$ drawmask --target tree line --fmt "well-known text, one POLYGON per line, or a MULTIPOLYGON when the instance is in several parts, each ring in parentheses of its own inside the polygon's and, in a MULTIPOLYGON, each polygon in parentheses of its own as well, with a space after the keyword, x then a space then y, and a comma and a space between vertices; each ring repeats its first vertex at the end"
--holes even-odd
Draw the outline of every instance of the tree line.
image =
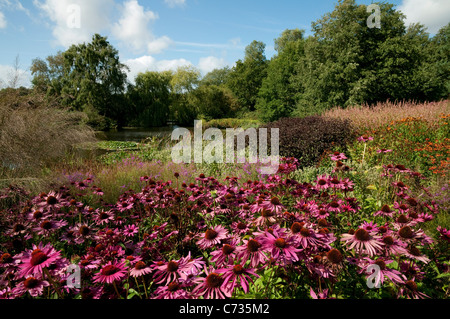
POLYGON ((450 22, 431 38, 422 24, 404 25, 405 16, 390 3, 379 3, 381 28, 369 28, 367 24, 368 13, 366 5, 357 5, 354 0, 340 0, 333 11, 312 23, 312 35, 306 37, 303 29, 286 29, 274 42, 276 53, 270 60, 265 55, 265 43, 255 40, 246 47, 244 58, 235 62, 234 66, 214 70, 202 77, 199 70, 191 66, 181 67, 174 71, 149 71, 137 74, 133 84, 127 81, 127 66, 120 62, 117 51, 106 38, 98 34, 94 35, 91 42, 75 45, 66 50, 44 59, 38 58, 34 59, 31 66, 33 90, 58 101, 60 105, 86 114, 90 125, 100 129, 128 126, 164 126, 169 120, 181 125, 192 125, 194 119, 217 119, 229 117, 259 118, 263 122, 275 121, 283 117, 301 117, 317 114, 336 106, 345 107, 352 105, 373 104, 380 101, 393 100, 435 101, 448 98, 450 86, 450 41, 450 22))

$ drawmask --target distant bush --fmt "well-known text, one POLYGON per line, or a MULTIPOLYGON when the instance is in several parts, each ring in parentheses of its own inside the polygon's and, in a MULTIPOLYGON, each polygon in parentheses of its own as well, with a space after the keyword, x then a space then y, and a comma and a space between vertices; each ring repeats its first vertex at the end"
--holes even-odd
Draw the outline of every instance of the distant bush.
POLYGON ((23 94, 16 90, 7 89, 0 93, 0 177, 6 178, 10 177, 37 176, 44 165, 62 158, 75 144, 94 140, 94 131, 82 123, 84 119, 82 112, 71 112, 48 105, 43 96, 30 92, 23 94))
POLYGON ((346 144, 353 139, 350 121, 337 119, 328 119, 318 116, 311 116, 302 118, 283 118, 275 122, 271 122, 264 126, 268 128, 268 133, 270 133, 270 128, 279 128, 279 150, 280 156, 289 157, 294 157, 298 159, 300 168, 304 167, 316 165, 322 156, 327 152, 341 148, 345 148, 346 144))
POLYGON ((257 120, 246 119, 232 118, 225 118, 221 119, 214 119, 203 123, 203 128, 217 128, 221 129, 232 128, 241 128, 245 129, 253 127, 256 128, 261 124, 261 122, 257 120))

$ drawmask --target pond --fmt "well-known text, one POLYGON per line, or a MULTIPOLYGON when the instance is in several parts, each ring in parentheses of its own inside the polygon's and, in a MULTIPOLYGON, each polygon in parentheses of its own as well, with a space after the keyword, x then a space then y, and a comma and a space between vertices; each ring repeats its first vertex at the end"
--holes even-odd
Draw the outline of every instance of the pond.
POLYGON ((143 128, 125 128, 118 130, 113 130, 102 132, 97 132, 96 137, 101 140, 114 141, 124 141, 141 142, 149 137, 163 137, 170 136, 172 132, 178 126, 167 126, 165 127, 143 128))

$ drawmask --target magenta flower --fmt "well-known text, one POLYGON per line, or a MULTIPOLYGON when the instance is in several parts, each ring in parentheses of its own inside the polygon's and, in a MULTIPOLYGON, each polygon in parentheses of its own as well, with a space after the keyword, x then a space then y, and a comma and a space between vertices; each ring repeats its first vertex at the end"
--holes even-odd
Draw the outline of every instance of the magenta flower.
POLYGON ((114 215, 112 211, 107 211, 99 210, 101 211, 96 211, 96 216, 95 214, 94 221, 98 224, 96 225, 101 225, 109 223, 109 222, 114 220, 114 215))
POLYGON ((249 282, 253 282, 251 276, 259 277, 252 268, 248 269, 244 268, 242 265, 238 264, 236 265, 231 265, 227 268, 223 268, 216 271, 218 274, 222 273, 223 282, 222 287, 227 290, 232 294, 235 288, 238 286, 242 287, 243 291, 248 294, 249 288, 249 282))
POLYGON ((62 206, 61 194, 58 193, 58 194, 53 191, 52 191, 47 194, 42 194, 40 198, 38 199, 42 200, 36 205, 43 209, 58 209, 62 207, 63 205, 62 206))
POLYGON ((164 286, 160 286, 155 290, 153 299, 193 299, 193 296, 189 294, 185 289, 189 286, 184 283, 178 281, 174 281, 164 286))
POLYGON ((316 183, 315 188, 319 190, 324 190, 330 187, 329 178, 327 175, 322 175, 318 177, 315 183, 316 183))
POLYGON ((93 282, 108 283, 110 284, 116 281, 119 281, 126 277, 127 272, 125 264, 125 263, 122 262, 112 261, 107 264, 103 266, 101 270, 93 276, 93 282))
POLYGON ((413 299, 422 299, 429 298, 431 297, 419 291, 418 288, 417 284, 414 279, 405 282, 400 288, 398 293, 398 297, 403 297, 413 299))
POLYGON ((237 247, 237 259, 241 261, 243 265, 248 260, 250 260, 250 267, 257 267, 259 264, 264 262, 269 259, 264 252, 263 247, 261 242, 255 239, 250 239, 246 240, 243 240, 243 245, 237 247))
POLYGON ((297 243, 294 236, 286 237, 287 236, 281 237, 275 236, 269 232, 266 231, 264 235, 260 239, 263 243, 264 249, 270 252, 274 260, 280 260, 286 263, 291 263, 295 262, 299 260, 297 253, 301 251, 293 246, 297 243))
POLYGON ((380 153, 386 154, 385 153, 393 152, 392 151, 391 149, 383 149, 385 148, 377 150, 377 153, 381 154, 380 153))
POLYGON ((330 156, 332 161, 339 161, 347 159, 347 158, 344 153, 334 152, 335 153, 328 155, 330 156))
POLYGON ((368 135, 364 135, 357 138, 359 139, 356 139, 360 142, 366 143, 367 142, 373 140, 373 137, 367 136, 368 135))
POLYGON ((17 284, 17 286, 13 289, 12 293, 18 297, 22 296, 27 292, 33 297, 37 297, 42 295, 44 291, 44 287, 47 287, 51 285, 46 281, 38 278, 32 277, 31 276, 29 277, 17 284))
POLYGON ((153 276, 155 279, 155 283, 160 284, 167 284, 176 280, 181 277, 181 278, 185 278, 185 273, 189 270, 187 266, 187 260, 183 258, 178 259, 180 260, 172 260, 166 263, 162 262, 157 262, 151 267, 156 270, 153 276))
POLYGON ((382 243, 377 235, 374 235, 362 228, 360 228, 353 234, 343 234, 341 240, 345 242, 349 249, 355 249, 359 253, 367 253, 371 257, 377 254, 382 248, 382 243))
POLYGON ((363 262, 359 265, 362 269, 358 272, 367 274, 367 278, 372 275, 373 271, 369 271, 368 268, 371 265, 376 265, 379 267, 379 271, 375 272, 375 287, 379 287, 384 284, 385 277, 391 281, 395 284, 403 284, 404 282, 405 276, 401 274, 398 270, 388 268, 387 265, 393 262, 393 260, 378 258, 376 260, 372 260, 366 257, 363 262))
POLYGON ((229 243, 225 244, 223 244, 222 248, 211 252, 211 262, 215 262, 217 267, 219 267, 233 263, 236 257, 236 246, 237 240, 235 239, 229 243))
POLYGON ((281 203, 278 197, 273 197, 269 200, 263 201, 264 202, 260 205, 265 209, 275 213, 276 214, 281 213, 285 208, 281 203))
POLYGON ((291 227, 291 231, 296 241, 302 248, 306 249, 311 248, 309 249, 314 249, 318 247, 322 247, 326 246, 326 244, 321 237, 320 234, 316 234, 314 230, 305 225, 301 223, 295 222, 291 227))
POLYGON ((380 216, 389 217, 393 217, 393 215, 394 211, 392 210, 391 209, 389 205, 383 205, 381 208, 381 209, 374 213, 374 216, 380 216))
POLYGON ((34 233, 35 232, 39 235, 48 236, 54 232, 62 227, 68 225, 67 221, 63 220, 58 221, 50 220, 43 220, 37 227, 33 228, 34 233))
POLYGON ((440 234, 440 236, 439 238, 446 241, 450 243, 450 230, 446 230, 448 229, 441 227, 443 226, 439 226, 438 225, 437 230, 440 234))
POLYGON ((207 229, 203 236, 203 238, 197 241, 197 245, 202 249, 205 249, 213 247, 218 244, 224 239, 226 239, 228 235, 228 231, 221 225, 215 226, 217 227, 207 229))
POLYGON ((311 286, 310 290, 310 294, 312 299, 329 299, 328 297, 329 289, 323 289, 321 293, 320 291, 317 295, 314 291, 311 286))
POLYGON ((62 266, 58 264, 62 259, 59 251, 55 250, 51 244, 47 244, 43 247, 41 242, 38 246, 33 245, 33 250, 25 253, 24 256, 23 262, 20 266, 21 270, 20 273, 20 277, 25 277, 29 275, 39 275, 43 274, 44 269, 53 265, 62 266))
POLYGON ((135 224, 131 224, 133 225, 127 225, 124 230, 123 233, 126 237, 131 237, 138 233, 139 229, 135 224))
POLYGON ((206 299, 223 299, 231 297, 231 293, 228 289, 224 289, 222 286, 224 282, 224 278, 220 274, 213 270, 209 270, 209 271, 205 269, 206 277, 201 279, 203 280, 193 289, 192 293, 199 296, 202 296, 206 299))
POLYGON ((152 269, 148 266, 142 261, 137 261, 134 266, 130 271, 130 275, 133 277, 139 277, 148 274, 152 272, 152 269))

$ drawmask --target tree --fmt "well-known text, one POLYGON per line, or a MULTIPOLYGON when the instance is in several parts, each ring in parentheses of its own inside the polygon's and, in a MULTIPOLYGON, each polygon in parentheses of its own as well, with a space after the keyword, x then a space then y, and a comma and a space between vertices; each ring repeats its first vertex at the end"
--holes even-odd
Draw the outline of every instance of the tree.
POLYGON ((135 85, 130 85, 127 94, 132 112, 129 113, 128 122, 135 126, 153 127, 166 125, 169 113, 170 101, 170 94, 172 74, 171 72, 149 72, 139 73, 135 79, 135 85))
POLYGON ((244 60, 238 60, 229 75, 227 85, 238 99, 240 105, 247 111, 254 111, 257 99, 257 95, 263 80, 267 74, 267 68, 268 62, 265 55, 265 43, 254 40, 251 44, 246 47, 244 60))
POLYGON ((64 65, 63 69, 64 71, 61 81, 62 87, 61 92, 63 99, 63 103, 70 106, 74 109, 84 111, 94 119, 98 120, 97 116, 113 119, 119 127, 123 125, 127 111, 122 104, 127 76, 125 72, 127 67, 119 61, 118 51, 114 47, 109 44, 106 37, 95 34, 91 43, 85 43, 77 45, 72 45, 68 50, 63 53, 64 65))
POLYGON ((423 74, 421 83, 424 85, 424 89, 428 94, 430 100, 439 100, 448 98, 450 93, 450 22, 446 26, 442 27, 432 39, 431 44, 426 46, 428 53, 427 63, 422 71, 430 73, 424 76, 423 74), (428 83, 423 81, 423 78, 429 79, 428 83))
POLYGON ((172 92, 179 94, 184 93, 189 93, 193 91, 199 84, 201 75, 199 70, 195 67, 188 65, 190 66, 184 66, 178 67, 172 76, 171 80, 172 92))
POLYGON ((192 126, 198 114, 198 107, 195 103, 195 98, 193 94, 194 90, 198 87, 200 80, 201 73, 198 69, 192 66, 183 66, 177 68, 173 74, 170 82, 171 86, 171 97, 170 120, 174 121, 180 125, 185 125, 192 126))
POLYGON ((381 17, 381 28, 369 28, 367 21, 369 14, 365 5, 357 5, 354 0, 340 0, 334 11, 325 15, 317 21, 312 23, 314 35, 307 39, 305 43, 305 61, 297 65, 298 69, 295 81, 301 84, 305 89, 298 102, 294 114, 302 116, 319 113, 323 110, 336 106, 346 106, 366 103, 370 104, 389 99, 410 99, 421 100, 426 99, 429 94, 425 94, 424 87, 420 82, 429 82, 430 73, 424 72, 425 61, 427 60, 426 48, 430 43, 428 36, 422 25, 416 25, 406 28, 404 22, 404 16, 401 12, 394 9, 394 5, 386 3, 379 3, 381 17), (421 79, 425 74, 427 79, 421 79))
POLYGON ((201 85, 210 85, 223 86, 227 84, 229 76, 231 70, 228 66, 226 67, 212 70, 204 76, 200 82, 201 85))
POLYGON ((198 109, 199 116, 205 120, 218 119, 231 116, 235 110, 237 106, 237 102, 228 88, 215 85, 201 85, 193 92, 194 102, 198 109))
POLYGON ((32 81, 31 80, 34 89, 52 96, 58 96, 61 94, 62 86, 62 80, 64 73, 64 59, 63 52, 59 51, 56 55, 52 55, 48 56, 45 60, 38 58, 33 59, 30 69, 33 76, 32 81))
POLYGON ((302 88, 292 82, 293 77, 296 73, 296 65, 301 62, 304 56, 304 40, 303 38, 304 30, 296 29, 292 30, 286 29, 279 38, 275 39, 275 48, 279 53, 271 59, 268 65, 267 72, 267 77, 263 80, 262 85, 258 93, 258 97, 256 106, 260 119, 266 122, 278 120, 279 118, 291 116, 292 112, 295 108, 298 94, 302 93, 302 88))

